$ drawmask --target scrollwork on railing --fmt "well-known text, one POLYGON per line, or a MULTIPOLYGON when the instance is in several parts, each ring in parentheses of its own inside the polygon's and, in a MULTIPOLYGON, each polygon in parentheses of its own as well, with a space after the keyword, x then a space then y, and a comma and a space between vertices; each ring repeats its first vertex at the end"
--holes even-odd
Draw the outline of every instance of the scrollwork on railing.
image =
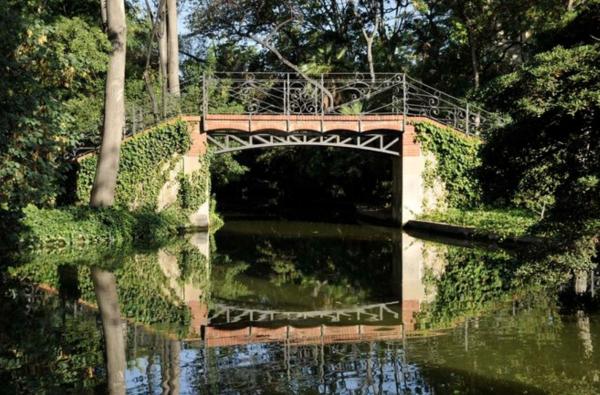
POLYGON ((372 78, 370 74, 360 73, 331 73, 305 78, 293 73, 217 73, 205 79, 205 88, 204 107, 208 114, 248 114, 313 115, 349 115, 386 114, 428 118, 469 134, 477 134, 496 125, 499 118, 462 100, 449 95, 401 73, 381 73, 372 78))

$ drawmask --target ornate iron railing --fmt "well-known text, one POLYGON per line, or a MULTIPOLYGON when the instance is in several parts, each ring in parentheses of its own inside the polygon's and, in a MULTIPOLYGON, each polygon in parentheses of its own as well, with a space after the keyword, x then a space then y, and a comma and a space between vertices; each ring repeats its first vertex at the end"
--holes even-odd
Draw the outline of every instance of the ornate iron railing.
POLYGON ((202 114, 244 114, 248 115, 263 114, 286 115, 365 115, 369 114, 394 115, 403 115, 407 117, 426 117, 469 134, 479 134, 483 131, 497 126, 500 120, 497 116, 465 101, 442 92, 402 73, 377 73, 374 78, 367 73, 334 73, 302 76, 294 73, 244 73, 221 72, 203 76, 202 103, 202 114))
MULTIPOLYGON (((182 114, 198 114, 202 115, 219 114, 238 114, 315 115, 403 115, 403 123, 409 117, 426 117, 468 134, 479 135, 502 124, 503 120, 498 116, 427 85, 403 73, 377 73, 373 79, 369 73, 333 73, 301 76, 295 73, 275 72, 262 73, 218 72, 182 82, 181 97, 156 97, 154 103, 147 97, 128 103, 126 110, 126 121, 122 136, 127 137, 167 119, 182 114)), ((96 138, 86 141, 67 156, 73 158, 97 149, 100 139, 100 130, 96 138)))

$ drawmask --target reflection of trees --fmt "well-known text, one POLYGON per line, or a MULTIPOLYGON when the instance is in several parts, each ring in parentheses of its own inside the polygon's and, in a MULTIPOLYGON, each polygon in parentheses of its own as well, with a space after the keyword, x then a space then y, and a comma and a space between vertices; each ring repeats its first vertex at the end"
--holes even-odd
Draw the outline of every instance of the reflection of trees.
POLYGON ((0 379, 1 387, 0 392, 9 394, 42 393, 60 393, 66 389, 74 393, 81 393, 97 386, 103 381, 103 377, 98 375, 96 367, 101 365, 103 360, 101 339, 94 316, 81 310, 74 311, 71 305, 66 304, 58 298, 47 295, 33 286, 24 284, 5 277, 0 271, 0 379))
POLYGON ((126 364, 124 335, 117 291, 116 279, 114 274, 98 267, 91 267, 91 276, 94 286, 97 303, 101 318, 104 336, 106 366, 107 368, 108 390, 111 395, 125 394, 125 372, 126 364))
POLYGON ((122 312, 124 316, 135 319, 137 322, 150 324, 155 323, 186 326, 189 321, 189 312, 174 291, 165 286, 168 282, 158 263, 158 258, 155 251, 141 251, 118 257, 113 256, 90 253, 90 260, 68 260, 72 258, 70 254, 53 256, 43 255, 34 256, 30 262, 14 268, 10 272, 14 277, 35 283, 44 283, 58 290, 60 283, 57 267, 61 265, 73 266, 78 274, 81 298, 92 303, 96 300, 91 277, 90 266, 98 262, 114 265, 114 274, 118 283, 122 312))
POLYGON ((313 307, 329 307, 353 304, 368 298, 375 299, 391 294, 388 274, 391 269, 391 252, 389 243, 376 241, 348 241, 330 238, 280 238, 269 236, 255 236, 228 234, 219 240, 218 256, 213 258, 213 269, 212 280, 216 296, 225 299, 232 299, 231 293, 225 295, 220 284, 226 279, 230 282, 228 286, 233 289, 253 289, 253 294, 245 295, 247 301, 284 305, 296 305, 301 304, 313 307), (231 275, 233 268, 231 262, 239 263, 235 267, 237 278, 231 275), (246 265, 243 271, 239 271, 242 262, 246 265))

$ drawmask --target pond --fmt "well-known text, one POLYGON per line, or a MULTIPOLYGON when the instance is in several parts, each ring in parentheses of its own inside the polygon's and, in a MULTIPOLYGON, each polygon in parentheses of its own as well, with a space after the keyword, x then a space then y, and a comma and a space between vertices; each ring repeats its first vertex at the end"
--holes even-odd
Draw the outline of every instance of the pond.
POLYGON ((126 360, 126 391, 131 394, 266 393, 535 394, 600 394, 600 272, 579 273, 573 281, 550 287, 538 278, 518 279, 514 252, 468 245, 454 245, 420 239, 397 230, 370 226, 271 221, 232 221, 213 235, 201 233, 187 235, 159 246, 133 246, 117 251, 99 248, 80 251, 52 251, 6 265, 1 273, 0 330, 0 393, 103 393, 108 390, 105 355, 124 353, 126 360), (114 274, 118 303, 123 319, 114 326, 126 333, 123 350, 104 350, 102 324, 95 304, 111 301, 110 284, 97 294, 100 274, 114 274))

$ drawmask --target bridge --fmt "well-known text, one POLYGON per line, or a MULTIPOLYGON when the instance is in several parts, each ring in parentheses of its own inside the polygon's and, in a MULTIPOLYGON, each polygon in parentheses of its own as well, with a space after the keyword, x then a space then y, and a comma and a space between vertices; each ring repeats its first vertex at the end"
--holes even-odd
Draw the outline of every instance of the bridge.
POLYGON ((420 120, 428 120, 453 128, 466 134, 478 135, 498 120, 494 115, 452 96, 448 95, 402 73, 380 73, 373 76, 361 73, 337 73, 303 76, 293 73, 216 73, 202 78, 202 110, 201 131, 207 133, 209 146, 213 146, 215 154, 249 149, 282 146, 326 146, 373 151, 395 156, 401 156, 400 142, 409 147, 414 129, 410 124, 420 120))
MULTIPOLYGON (((498 116, 418 81, 403 73, 379 73, 372 76, 366 73, 335 73, 312 75, 279 72, 259 73, 218 72, 204 75, 201 82, 191 85, 189 96, 182 94, 179 111, 185 110, 193 114, 185 116, 178 113, 177 118, 187 121, 192 139, 192 147, 183 158, 183 172, 189 175, 199 167, 197 158, 209 149, 216 154, 254 149, 296 146, 314 146, 344 148, 380 153, 392 158, 393 177, 392 190, 392 217, 398 224, 405 223, 426 209, 425 205, 434 206, 439 196, 443 196, 443 187, 427 185, 425 167, 436 159, 423 150, 416 138, 415 123, 424 121, 451 128, 468 136, 479 136, 501 122, 498 116)), ((138 133, 156 121, 156 116, 137 116, 137 110, 128 119, 125 137, 138 133)), ((208 224, 208 204, 198 209, 190 225, 204 226, 208 224)), ((165 207, 173 202, 160 200, 158 207, 165 207)))

